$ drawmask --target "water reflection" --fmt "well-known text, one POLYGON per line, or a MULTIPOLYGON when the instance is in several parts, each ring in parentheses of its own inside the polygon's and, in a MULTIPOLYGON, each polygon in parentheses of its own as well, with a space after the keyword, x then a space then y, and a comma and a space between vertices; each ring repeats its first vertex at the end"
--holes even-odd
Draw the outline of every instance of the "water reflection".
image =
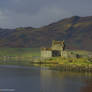
POLYGON ((43 70, 42 68, 41 73, 41 79, 40 77, 41 81, 41 91, 44 92, 92 92, 92 88, 91 88, 92 86, 92 82, 91 84, 92 80, 92 78, 91 80, 92 75, 88 73, 78 73, 68 72, 64 72, 49 70, 43 70), (90 87, 90 88, 88 91, 87 88, 90 87), (85 81, 88 80, 90 81, 85 81))
POLYGON ((12 67, 14 66, 0 66, 0 89, 15 89, 15 91, 13 92, 40 92, 40 69, 32 67, 30 68, 17 66, 12 67))
POLYGON ((81 92, 92 92, 92 80, 85 80, 85 84, 87 84, 85 86, 81 88, 81 92))
POLYGON ((92 92, 92 74, 90 73, 84 73, 70 72, 58 71, 49 69, 44 67, 45 68, 32 67, 16 66, 0 66, 0 90, 2 87, 3 89, 6 88, 10 89, 8 88, 16 89, 16 92, 92 92))

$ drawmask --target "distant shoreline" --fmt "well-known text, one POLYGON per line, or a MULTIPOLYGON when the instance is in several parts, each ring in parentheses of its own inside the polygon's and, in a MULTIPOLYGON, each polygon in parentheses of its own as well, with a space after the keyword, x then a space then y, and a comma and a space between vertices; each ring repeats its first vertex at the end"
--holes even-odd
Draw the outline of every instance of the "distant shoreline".
POLYGON ((66 58, 58 57, 44 58, 44 59, 40 57, 40 48, 0 48, 0 65, 16 65, 25 66, 29 66, 29 67, 33 65, 34 66, 48 67, 51 68, 70 71, 70 70, 73 71, 73 70, 83 72, 81 71, 85 71, 92 72, 92 52, 84 51, 80 50, 72 51, 74 53, 78 53, 83 57, 77 58, 66 58), (88 57, 89 56, 91 57, 88 57))
POLYGON ((72 58, 64 58, 58 57, 60 58, 53 58, 45 59, 41 61, 40 59, 36 59, 35 61, 25 60, 27 59, 21 60, 22 59, 16 60, 17 59, 13 60, 15 59, 11 60, 13 59, 9 60, 5 60, 5 61, 0 60, 0 65, 12 65, 27 66, 28 67, 33 66, 46 67, 57 70, 69 71, 82 72, 92 72, 92 61, 91 63, 92 58, 78 58, 80 59, 72 58), (88 61, 89 60, 91 61, 88 61))

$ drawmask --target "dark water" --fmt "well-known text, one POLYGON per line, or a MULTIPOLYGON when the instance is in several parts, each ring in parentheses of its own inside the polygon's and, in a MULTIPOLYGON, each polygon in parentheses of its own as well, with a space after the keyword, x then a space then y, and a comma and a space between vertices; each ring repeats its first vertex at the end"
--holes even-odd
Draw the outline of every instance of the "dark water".
POLYGON ((8 91, 9 92, 92 92, 92 74, 90 73, 81 73, 67 72, 63 72, 52 70, 48 70, 50 69, 45 68, 29 67, 31 68, 16 66, 0 66, 0 90, 3 90, 3 91, 0 92, 7 92, 7 91, 4 91, 4 89, 7 89, 8 91), (11 89, 13 90, 10 90, 11 89))

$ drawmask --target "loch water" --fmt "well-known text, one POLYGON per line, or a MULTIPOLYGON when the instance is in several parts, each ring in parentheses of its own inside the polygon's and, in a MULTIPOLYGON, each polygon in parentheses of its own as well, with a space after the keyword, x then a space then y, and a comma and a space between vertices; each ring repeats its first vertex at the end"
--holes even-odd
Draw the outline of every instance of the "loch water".
POLYGON ((44 67, 43 68, 39 67, 32 66, 32 67, 17 66, 5 65, 1 65, 0 68, 0 90, 3 92, 92 92, 92 74, 90 73, 85 73, 71 72, 61 71, 57 70, 59 71, 54 70, 44 67))

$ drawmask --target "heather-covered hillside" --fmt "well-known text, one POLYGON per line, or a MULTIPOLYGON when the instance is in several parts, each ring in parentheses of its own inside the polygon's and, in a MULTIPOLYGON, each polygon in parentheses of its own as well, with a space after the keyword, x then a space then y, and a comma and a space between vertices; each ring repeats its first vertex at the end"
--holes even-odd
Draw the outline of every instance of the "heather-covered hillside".
POLYGON ((35 47, 39 47, 46 46, 50 45, 51 41, 54 40, 65 40, 65 42, 67 46, 67 48, 75 49, 79 49, 90 50, 92 51, 92 16, 85 17, 73 16, 73 17, 65 19, 59 21, 43 27, 37 28, 28 27, 24 28, 8 29, 0 29, 0 47, 17 47, 15 48, 22 47, 28 48, 35 47))

